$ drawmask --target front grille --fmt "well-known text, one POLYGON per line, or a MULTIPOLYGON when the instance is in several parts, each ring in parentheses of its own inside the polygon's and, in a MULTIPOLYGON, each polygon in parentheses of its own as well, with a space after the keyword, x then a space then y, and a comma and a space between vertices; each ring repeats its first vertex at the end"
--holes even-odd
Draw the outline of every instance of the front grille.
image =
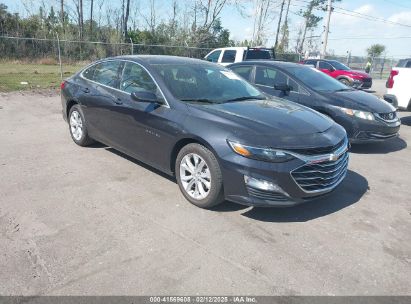
POLYGON ((395 121, 397 118, 397 114, 394 110, 394 112, 386 113, 376 113, 375 116, 380 119, 388 122, 393 121, 395 121))
POLYGON ((288 199, 284 194, 277 192, 273 192, 262 190, 247 186, 247 190, 249 195, 252 197, 262 200, 269 201, 287 201, 288 199))
POLYGON ((327 161, 316 163, 308 163, 298 168, 291 173, 292 176, 296 182, 301 188, 307 192, 319 192, 324 191, 331 189, 339 184, 345 176, 347 171, 349 155, 347 151, 340 156, 338 160, 334 161, 327 161))
POLYGON ((323 147, 310 148, 302 149, 287 149, 287 151, 292 151, 292 152, 304 155, 315 155, 330 154, 342 147, 342 146, 346 144, 346 140, 344 139, 337 143, 336 145, 323 147))

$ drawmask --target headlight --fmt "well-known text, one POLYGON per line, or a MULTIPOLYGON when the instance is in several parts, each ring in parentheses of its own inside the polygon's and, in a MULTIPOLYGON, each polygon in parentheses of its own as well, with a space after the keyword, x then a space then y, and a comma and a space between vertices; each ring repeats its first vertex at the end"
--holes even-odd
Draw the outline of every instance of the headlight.
POLYGON ((369 120, 373 120, 375 119, 373 114, 370 112, 363 111, 350 109, 340 107, 336 107, 338 108, 346 114, 350 116, 354 116, 361 119, 369 120))
POLYGON ((228 140, 230 147, 238 154, 248 158, 259 160, 270 162, 285 162, 295 158, 295 157, 291 155, 284 151, 267 148, 262 148, 246 146, 239 143, 230 141, 228 140))

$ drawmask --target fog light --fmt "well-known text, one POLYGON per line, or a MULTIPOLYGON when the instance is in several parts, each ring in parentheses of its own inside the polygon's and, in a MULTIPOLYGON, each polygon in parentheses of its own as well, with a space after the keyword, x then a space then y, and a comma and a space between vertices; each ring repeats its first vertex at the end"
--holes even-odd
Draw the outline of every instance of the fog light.
POLYGON ((273 192, 278 192, 288 196, 288 194, 280 187, 276 184, 268 181, 267 180, 259 179, 251 177, 245 175, 244 178, 245 183, 247 186, 261 190, 273 192))

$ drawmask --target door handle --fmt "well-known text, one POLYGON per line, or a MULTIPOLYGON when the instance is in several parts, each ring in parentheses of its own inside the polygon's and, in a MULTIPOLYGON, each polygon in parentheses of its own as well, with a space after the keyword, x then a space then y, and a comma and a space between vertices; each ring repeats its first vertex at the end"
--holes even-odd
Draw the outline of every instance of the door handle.
POLYGON ((123 104, 122 100, 120 98, 116 98, 114 102, 115 102, 115 104, 119 105, 123 104))
POLYGON ((89 88, 85 87, 87 88, 84 88, 82 89, 84 93, 89 93, 90 92, 89 88))

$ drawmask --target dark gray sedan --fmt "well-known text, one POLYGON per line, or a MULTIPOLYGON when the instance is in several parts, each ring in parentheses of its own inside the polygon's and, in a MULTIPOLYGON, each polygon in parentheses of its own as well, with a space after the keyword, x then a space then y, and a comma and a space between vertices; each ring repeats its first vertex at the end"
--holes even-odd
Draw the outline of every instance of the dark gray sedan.
POLYGON ((394 107, 387 102, 371 94, 348 87, 331 77, 314 68, 295 63, 268 61, 247 61, 227 66, 232 70, 255 85, 261 90, 273 96, 280 97, 304 105, 328 116, 346 129, 349 138, 352 143, 365 143, 385 140, 397 137, 401 123, 394 107))
POLYGON ((312 110, 277 98, 270 98, 231 71, 218 65, 199 60, 178 57, 160 56, 130 56, 104 59, 93 63, 62 83, 61 95, 64 119, 69 122, 69 131, 74 142, 83 147, 95 140, 101 142, 171 175, 175 175, 183 195, 193 204, 205 208, 221 203, 225 199, 247 205, 289 206, 329 193, 341 183, 346 173, 348 164, 347 141, 345 130, 331 120, 312 110))

